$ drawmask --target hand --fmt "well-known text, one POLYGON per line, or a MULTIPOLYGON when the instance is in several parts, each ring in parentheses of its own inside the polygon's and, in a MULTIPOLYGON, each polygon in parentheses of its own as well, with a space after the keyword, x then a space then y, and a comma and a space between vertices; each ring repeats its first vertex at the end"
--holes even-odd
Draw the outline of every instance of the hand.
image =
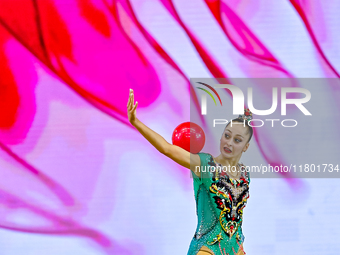
POLYGON ((127 107, 127 112, 129 121, 133 126, 136 119, 136 109, 138 105, 138 103, 137 101, 135 105, 134 102, 134 93, 132 89, 130 89, 130 92, 127 107))

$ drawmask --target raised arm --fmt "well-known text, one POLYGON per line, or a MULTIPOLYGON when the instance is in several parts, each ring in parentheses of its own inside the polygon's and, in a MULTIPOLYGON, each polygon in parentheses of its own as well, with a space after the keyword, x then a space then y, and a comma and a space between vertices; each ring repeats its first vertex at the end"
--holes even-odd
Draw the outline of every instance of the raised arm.
POLYGON ((200 159, 197 154, 193 154, 185 150, 178 146, 169 143, 160 135, 148 127, 143 123, 136 117, 136 109, 138 105, 137 101, 134 105, 134 93, 132 89, 130 89, 130 93, 128 102, 127 107, 128 117, 130 122, 149 142, 160 152, 173 160, 179 164, 187 168, 192 170, 196 175, 200 177, 200 172, 195 172, 196 166, 200 166, 200 159))

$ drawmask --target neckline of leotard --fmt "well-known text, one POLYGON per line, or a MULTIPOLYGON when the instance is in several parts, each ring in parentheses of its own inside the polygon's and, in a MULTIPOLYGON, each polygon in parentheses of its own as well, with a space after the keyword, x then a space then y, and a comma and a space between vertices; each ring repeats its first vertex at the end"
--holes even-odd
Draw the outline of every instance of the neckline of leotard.
MULTIPOLYGON (((233 180, 237 180, 240 181, 242 177, 242 170, 239 177, 240 178, 234 178, 229 175, 227 171, 226 173, 229 179, 233 180)), ((211 158, 212 156, 213 161, 215 164, 215 165, 219 164, 217 165, 223 166, 223 165, 217 162, 214 157, 210 154, 211 158)), ((239 168, 242 166, 240 165, 242 164, 238 163, 239 168)))

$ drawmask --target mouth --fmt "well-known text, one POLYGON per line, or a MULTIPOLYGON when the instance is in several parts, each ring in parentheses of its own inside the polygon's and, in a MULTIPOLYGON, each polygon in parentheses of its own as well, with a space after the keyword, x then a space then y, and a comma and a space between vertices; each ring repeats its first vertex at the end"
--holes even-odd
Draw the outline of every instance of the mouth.
POLYGON ((231 153, 232 151, 226 147, 224 147, 224 151, 227 153, 231 153))

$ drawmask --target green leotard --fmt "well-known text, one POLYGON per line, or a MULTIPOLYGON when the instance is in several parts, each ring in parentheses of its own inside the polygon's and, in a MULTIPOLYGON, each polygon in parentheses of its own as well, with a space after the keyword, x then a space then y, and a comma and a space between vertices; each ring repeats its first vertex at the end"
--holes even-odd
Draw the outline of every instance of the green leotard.
MULTIPOLYGON (((210 249, 216 255, 233 255, 237 253, 243 243, 245 238, 242 232, 242 219, 243 209, 246 205, 249 194, 249 186, 250 180, 248 171, 242 171, 240 179, 233 179, 228 176, 225 167, 221 171, 217 168, 222 166, 214 161, 213 156, 207 153, 198 153, 201 161, 201 178, 192 172, 196 204, 196 211, 198 218, 198 223, 197 228, 189 248, 188 255, 196 255, 203 245, 210 249)), ((243 164, 238 165, 242 168, 243 164)))

